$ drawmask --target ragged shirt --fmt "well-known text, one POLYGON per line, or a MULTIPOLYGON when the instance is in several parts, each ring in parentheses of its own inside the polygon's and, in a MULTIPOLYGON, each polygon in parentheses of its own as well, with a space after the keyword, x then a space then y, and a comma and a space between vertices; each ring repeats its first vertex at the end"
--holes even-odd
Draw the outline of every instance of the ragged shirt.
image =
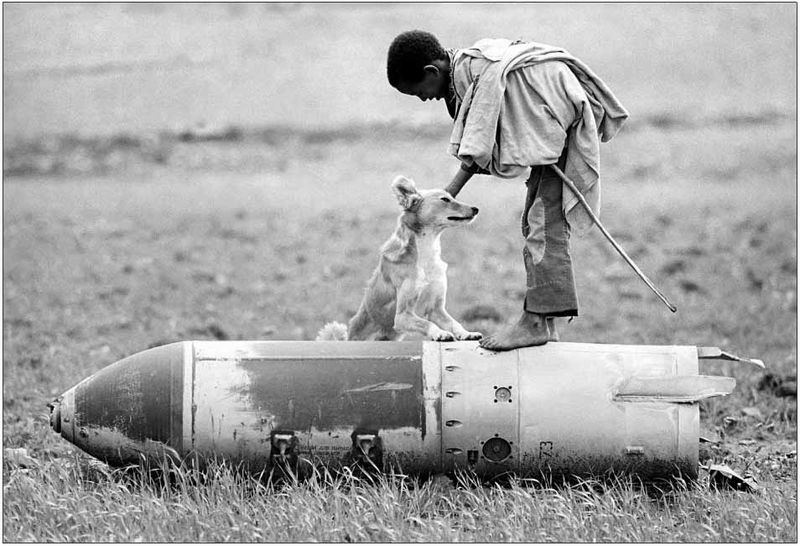
MULTIPOLYGON (((471 47, 451 52, 451 82, 456 102, 448 107, 455 119, 448 150, 468 166, 477 167, 501 178, 521 177, 530 166, 556 164, 566 143, 568 154, 564 172, 577 186, 595 213, 600 211, 599 141, 608 142, 619 130, 629 115, 607 86, 582 62, 561 48, 533 42, 513 42, 503 39, 485 39, 471 47)), ((591 219, 571 191, 564 188, 563 211, 571 227, 581 234, 592 225, 591 219)))

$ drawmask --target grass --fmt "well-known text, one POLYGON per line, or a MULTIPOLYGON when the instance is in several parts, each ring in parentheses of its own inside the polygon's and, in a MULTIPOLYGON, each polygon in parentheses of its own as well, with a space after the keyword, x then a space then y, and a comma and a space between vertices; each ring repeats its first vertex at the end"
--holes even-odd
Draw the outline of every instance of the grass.
POLYGON ((72 458, 31 470, 14 470, 4 485, 4 527, 28 530, 13 537, 18 541, 57 542, 351 542, 575 542, 794 542, 796 515, 779 490, 767 490, 757 495, 676 484, 674 488, 650 491, 628 478, 611 484, 588 481, 557 488, 514 482, 484 486, 468 475, 460 475, 454 484, 440 479, 423 482, 396 475, 365 479, 347 473, 336 477, 318 472, 307 482, 276 485, 233 471, 224 464, 214 464, 201 475, 188 471, 173 471, 171 484, 136 472, 113 471, 72 458))

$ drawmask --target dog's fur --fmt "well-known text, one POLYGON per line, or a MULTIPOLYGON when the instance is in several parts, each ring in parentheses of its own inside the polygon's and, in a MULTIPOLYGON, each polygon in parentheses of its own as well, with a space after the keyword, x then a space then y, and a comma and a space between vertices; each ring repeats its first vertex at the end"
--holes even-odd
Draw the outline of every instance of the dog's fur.
POLYGON ((363 299, 357 312, 346 328, 338 323, 327 323, 318 335, 317 340, 397 340, 408 334, 417 333, 437 341, 470 340, 482 338, 481 333, 468 331, 445 310, 447 283, 446 271, 447 265, 441 258, 440 235, 448 227, 470 223, 478 212, 478 208, 459 202, 444 190, 418 190, 412 180, 399 175, 391 184, 402 210, 394 233, 381 247, 379 264, 367 284, 363 299))

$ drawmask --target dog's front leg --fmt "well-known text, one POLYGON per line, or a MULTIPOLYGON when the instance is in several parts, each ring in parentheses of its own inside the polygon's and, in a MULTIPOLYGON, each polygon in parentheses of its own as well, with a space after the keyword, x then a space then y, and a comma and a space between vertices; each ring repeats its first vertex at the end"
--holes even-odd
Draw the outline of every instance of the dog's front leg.
POLYGON ((435 324, 417 315, 415 311, 417 291, 414 280, 406 280, 401 285, 397 291, 397 300, 394 327, 398 332, 407 333, 415 332, 422 334, 435 341, 454 341, 455 337, 453 333, 444 330, 435 324))
POLYGON ((468 331, 454 318, 445 310, 443 303, 434 311, 435 321, 440 325, 450 329, 458 340, 478 340, 482 338, 482 333, 475 331, 468 331))
POLYGON ((427 310, 425 314, 434 322, 442 328, 453 333, 458 340, 477 340, 482 338, 482 333, 468 331, 454 318, 445 310, 445 303, 447 288, 446 280, 438 280, 430 283, 420 298, 427 304, 427 310))

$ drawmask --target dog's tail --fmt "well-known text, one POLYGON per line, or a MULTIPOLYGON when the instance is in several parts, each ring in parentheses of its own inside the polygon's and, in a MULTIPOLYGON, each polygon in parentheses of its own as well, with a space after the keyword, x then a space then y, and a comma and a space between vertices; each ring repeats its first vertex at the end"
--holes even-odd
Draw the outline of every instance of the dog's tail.
POLYGON ((320 329, 315 340, 316 341, 348 341, 348 330, 347 325, 337 322, 329 322, 320 329))

